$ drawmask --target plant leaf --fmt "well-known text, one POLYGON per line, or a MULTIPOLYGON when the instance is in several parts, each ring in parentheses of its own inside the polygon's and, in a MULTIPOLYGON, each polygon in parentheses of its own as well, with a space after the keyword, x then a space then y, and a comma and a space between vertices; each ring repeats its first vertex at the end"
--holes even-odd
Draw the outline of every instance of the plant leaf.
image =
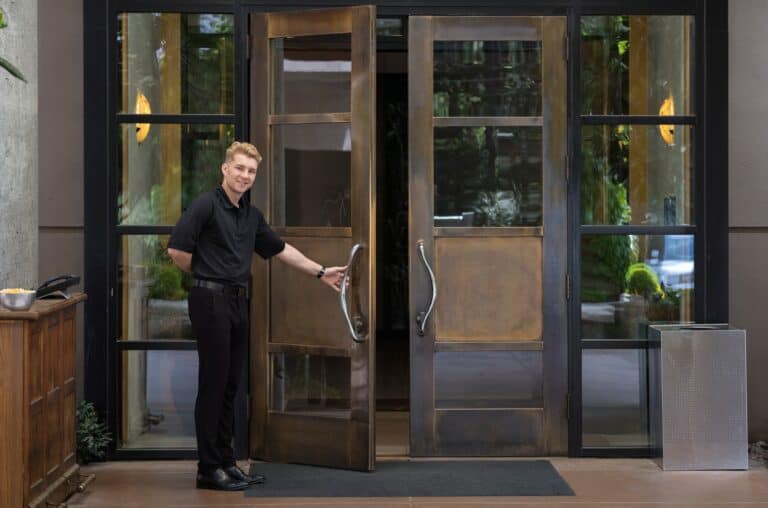
POLYGON ((7 22, 5 13, 0 7, 0 29, 4 28, 7 26, 7 22))
POLYGON ((7 71, 12 75, 17 78, 26 83, 27 82, 25 78, 21 72, 13 65, 2 57, 0 57, 0 66, 7 71))

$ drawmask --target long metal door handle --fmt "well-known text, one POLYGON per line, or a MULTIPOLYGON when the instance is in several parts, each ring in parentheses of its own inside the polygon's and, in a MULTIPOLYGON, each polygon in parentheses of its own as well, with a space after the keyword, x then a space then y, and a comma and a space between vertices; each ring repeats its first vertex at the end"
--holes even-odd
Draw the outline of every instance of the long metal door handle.
POLYGON ((421 258, 430 277, 432 291, 430 304, 425 312, 421 312, 416 316, 417 332, 419 336, 424 336, 425 332, 425 328, 429 317, 433 309, 436 298, 436 294, 437 290, 435 277, 432 269, 427 260, 424 248, 424 240, 420 238, 417 243, 421 258))
POLYGON ((366 338, 363 334, 359 333, 364 327, 361 319, 356 319, 357 326, 353 325, 352 320, 350 316, 346 298, 346 290, 349 273, 352 268, 352 265, 359 251, 363 248, 361 244, 355 244, 351 250, 347 264, 347 268, 344 273, 341 285, 340 298, 340 304, 352 338, 354 342, 359 343, 365 342, 366 338))

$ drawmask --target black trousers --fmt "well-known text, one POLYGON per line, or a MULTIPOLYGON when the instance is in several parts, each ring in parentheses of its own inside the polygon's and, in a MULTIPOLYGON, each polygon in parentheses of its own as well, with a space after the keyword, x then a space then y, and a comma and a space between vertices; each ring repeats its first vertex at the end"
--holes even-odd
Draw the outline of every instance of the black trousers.
POLYGON ((235 464, 233 445, 234 409, 234 400, 246 360, 249 331, 248 322, 248 301, 245 297, 226 294, 202 287, 192 287, 189 294, 189 314, 198 345, 199 368, 198 379, 198 391, 195 407, 195 423, 199 461, 198 470, 204 473, 219 467, 227 467, 235 464))

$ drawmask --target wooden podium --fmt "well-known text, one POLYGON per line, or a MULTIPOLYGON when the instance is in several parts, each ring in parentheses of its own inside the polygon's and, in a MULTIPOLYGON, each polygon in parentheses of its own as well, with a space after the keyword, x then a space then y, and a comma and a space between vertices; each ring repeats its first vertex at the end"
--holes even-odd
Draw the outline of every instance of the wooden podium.
POLYGON ((46 507, 46 501, 58 503, 79 481, 79 467, 76 461, 76 430, 75 425, 76 397, 76 304, 86 299, 85 293, 76 293, 66 300, 39 300, 27 311, 11 311, 0 307, 0 507, 7 508, 46 507))

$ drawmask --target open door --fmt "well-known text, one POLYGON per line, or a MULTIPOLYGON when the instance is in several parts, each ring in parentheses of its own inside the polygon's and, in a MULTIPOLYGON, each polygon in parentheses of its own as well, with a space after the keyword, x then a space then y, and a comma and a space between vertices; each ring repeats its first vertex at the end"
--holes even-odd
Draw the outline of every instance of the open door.
POLYGON ((409 248, 411 335, 411 455, 521 456, 565 454, 567 450, 566 395, 567 385, 566 265, 566 108, 565 17, 411 17, 409 27, 409 135, 410 239, 409 248))
POLYGON ((374 127, 375 123, 375 8, 368 6, 251 15, 250 95, 252 140, 264 155, 252 194, 253 203, 263 211, 275 230, 288 242, 325 266, 348 264, 349 283, 340 294, 277 261, 254 260, 251 308, 250 414, 251 456, 271 461, 293 462, 368 471, 374 468, 375 241, 374 127))

